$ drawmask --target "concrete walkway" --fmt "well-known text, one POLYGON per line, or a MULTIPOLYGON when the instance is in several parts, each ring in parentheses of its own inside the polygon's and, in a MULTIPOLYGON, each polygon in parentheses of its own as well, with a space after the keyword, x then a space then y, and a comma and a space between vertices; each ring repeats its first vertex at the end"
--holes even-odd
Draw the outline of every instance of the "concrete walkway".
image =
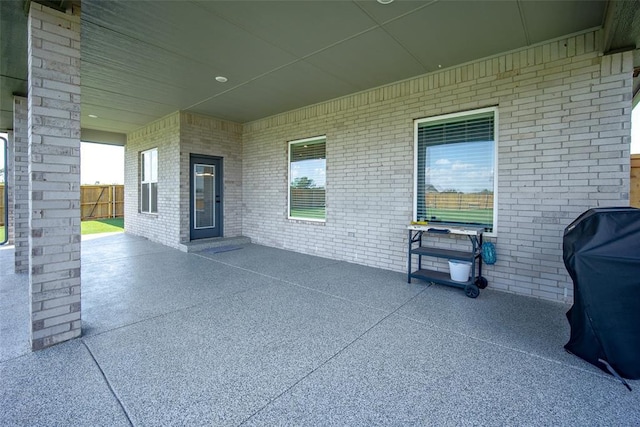
POLYGON ((640 381, 631 381, 632 393, 610 376, 563 350, 570 331, 565 316, 567 306, 484 289, 477 300, 466 298, 460 289, 420 283, 406 284, 406 275, 251 244, 232 251, 189 254, 122 234, 83 241, 82 265, 84 337, 33 354, 27 350, 28 277, 12 274, 13 251, 9 248, 0 249, 0 425, 64 426, 275 425, 315 426, 338 425, 576 425, 640 426, 640 381))

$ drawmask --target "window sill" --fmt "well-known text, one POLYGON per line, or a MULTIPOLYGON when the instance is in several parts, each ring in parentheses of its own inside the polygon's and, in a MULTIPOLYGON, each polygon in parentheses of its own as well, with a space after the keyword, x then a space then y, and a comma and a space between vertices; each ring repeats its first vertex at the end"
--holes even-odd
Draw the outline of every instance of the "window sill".
POLYGON ((305 218, 287 217, 287 220, 291 223, 307 224, 324 226, 326 223, 326 219, 315 219, 305 218))

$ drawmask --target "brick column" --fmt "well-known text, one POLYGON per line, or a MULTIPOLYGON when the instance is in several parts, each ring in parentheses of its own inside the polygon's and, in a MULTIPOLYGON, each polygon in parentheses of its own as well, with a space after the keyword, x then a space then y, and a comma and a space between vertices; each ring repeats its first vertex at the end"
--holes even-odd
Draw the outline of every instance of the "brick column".
MULTIPOLYGON (((13 143, 13 131, 7 131, 7 155, 5 159, 5 168, 7 172, 7 181, 4 189, 7 193, 7 205, 6 205, 8 221, 5 225, 5 231, 7 239, 7 244, 13 244, 14 237, 14 202, 13 204, 14 196, 13 192, 14 184, 14 159, 13 152, 14 154, 13 143)), ((1 240, 4 236, 0 236, 1 240)))
POLYGON ((29 191, 28 174, 28 123, 27 98, 21 97, 14 97, 13 121, 14 125, 12 151, 11 156, 13 160, 13 202, 14 210, 13 233, 15 246, 14 263, 16 273, 28 273, 29 231, 29 191))
POLYGON ((28 105, 29 171, 29 272, 31 296, 31 346, 34 351, 81 335, 80 227, 80 17, 55 11, 32 1, 28 21, 28 105))

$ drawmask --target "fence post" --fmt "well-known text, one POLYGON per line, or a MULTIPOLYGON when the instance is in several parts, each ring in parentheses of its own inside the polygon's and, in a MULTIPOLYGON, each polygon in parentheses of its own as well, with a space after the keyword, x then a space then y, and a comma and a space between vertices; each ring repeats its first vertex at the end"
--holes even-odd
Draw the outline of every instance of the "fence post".
POLYGON ((111 185, 109 189, 109 194, 108 207, 109 205, 108 212, 108 216, 112 218, 114 217, 113 202, 113 185, 111 185))

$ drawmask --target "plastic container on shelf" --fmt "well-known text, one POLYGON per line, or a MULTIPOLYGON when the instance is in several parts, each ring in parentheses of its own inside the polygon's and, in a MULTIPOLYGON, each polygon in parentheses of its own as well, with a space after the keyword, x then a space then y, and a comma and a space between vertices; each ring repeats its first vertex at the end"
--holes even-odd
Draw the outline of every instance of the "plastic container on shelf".
POLYGON ((450 276, 452 281, 461 282, 466 282, 469 280, 471 269, 471 263, 469 262, 458 260, 448 260, 450 276))

